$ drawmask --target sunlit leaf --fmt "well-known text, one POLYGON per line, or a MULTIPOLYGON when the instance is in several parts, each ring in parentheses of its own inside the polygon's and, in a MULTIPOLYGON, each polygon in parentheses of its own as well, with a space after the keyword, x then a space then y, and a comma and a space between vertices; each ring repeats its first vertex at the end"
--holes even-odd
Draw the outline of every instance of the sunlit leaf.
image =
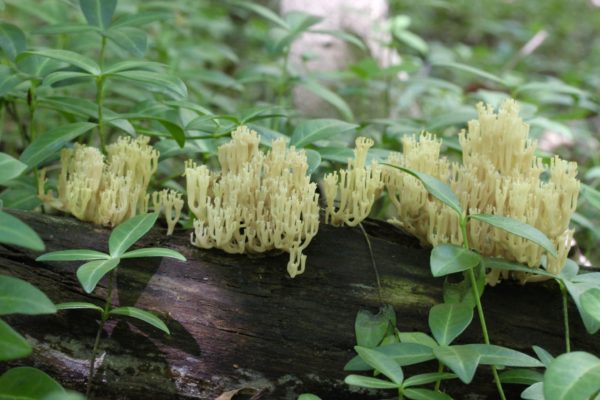
POLYGON ((14 245, 38 251, 42 251, 45 249, 45 245, 36 232, 17 218, 5 212, 0 210, 0 243, 14 245))
POLYGON ((103 313, 103 309, 100 307, 94 304, 86 302, 67 302, 65 303, 61 303, 56 305, 57 310, 77 310, 84 309, 97 311, 101 313, 103 313))
POLYGON ((120 315, 132 317, 147 323, 168 334, 170 334, 169 330, 165 323, 153 314, 147 311, 134 307, 119 307, 111 310, 110 313, 112 315, 120 315))
POLYGON ((156 257, 164 257, 173 258, 182 261, 186 261, 186 258, 180 253, 174 250, 163 248, 143 248, 124 253, 121 257, 122 259, 131 258, 156 257))
POLYGON ((112 258, 119 258, 136 242, 148 232, 154 225, 158 217, 158 213, 154 213, 142 214, 129 219, 118 225, 112 232, 109 239, 109 252, 112 258))
POLYGON ((110 256, 104 253, 97 251, 93 250, 81 249, 76 249, 72 250, 68 250, 56 251, 44 254, 38 257, 35 261, 86 261, 95 260, 110 259, 110 256))
POLYGON ((82 265, 77 271, 77 277, 81 285, 87 294, 93 292, 98 282, 109 272, 116 268, 121 260, 118 257, 105 260, 97 260, 88 262, 82 265))
POLYGON ((544 383, 543 392, 546 400, 559 400, 588 399, 600 390, 600 359, 593 355, 585 352, 578 351, 560 355, 548 367, 544 377, 544 383))
POLYGON ((434 247, 431 253, 430 260, 430 264, 432 275, 435 277, 439 277, 471 269, 477 266, 481 261, 481 256, 478 254, 470 250, 460 246, 449 244, 442 244, 434 247))

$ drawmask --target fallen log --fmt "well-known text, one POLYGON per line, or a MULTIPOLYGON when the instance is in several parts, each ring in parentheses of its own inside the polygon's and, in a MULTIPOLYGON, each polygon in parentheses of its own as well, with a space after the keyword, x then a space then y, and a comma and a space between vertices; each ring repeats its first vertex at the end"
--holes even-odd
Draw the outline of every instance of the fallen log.
MULTIPOLYGON (((121 305, 133 305, 153 311, 166 322, 171 331, 170 336, 128 319, 115 319, 106 325, 97 366, 93 399, 214 399, 229 391, 252 387, 255 399, 295 399, 301 393, 312 392, 326 399, 379 399, 383 392, 361 392, 344 384, 344 364, 353 357, 355 315, 360 308, 376 311, 379 305, 375 276, 365 237, 359 228, 337 228, 323 225, 307 251, 307 272, 291 280, 286 273, 287 254, 259 256, 230 255, 218 250, 203 250, 189 246, 189 232, 179 231, 167 239, 162 228, 156 227, 135 247, 162 246, 178 250, 188 258, 186 263, 163 258, 125 260, 118 271, 114 302, 121 305)), ((430 307, 441 300, 442 281, 431 277, 428 264, 429 250, 420 248, 417 242, 384 222, 367 220, 365 227, 369 235, 381 280, 383 301, 395 307, 400 331, 427 331, 427 317, 430 307)), ((553 283, 521 285, 509 282, 487 290, 483 298, 490 332, 494 343, 530 353, 531 345, 540 345, 555 355, 564 351, 560 293, 553 283)), ((15 365, 31 365, 43 369, 68 387, 83 392, 89 366, 88 361, 97 327, 96 315, 88 311, 70 310, 47 316, 12 316, 6 320, 35 346, 34 354, 28 358, 0 366, 0 371, 15 365)), ((54 302, 89 301, 101 305, 105 291, 104 280, 92 295, 84 294, 77 281, 75 271, 79 264, 72 262, 36 263, 37 252, 0 245, 0 273, 20 277, 42 289, 54 302)), ((109 230, 70 218, 22 212, 18 216, 38 232, 50 251, 72 248, 85 248, 106 251, 109 230)), ((475 381, 467 387, 459 383, 447 383, 445 389, 457 398, 498 398, 487 367, 480 367, 475 381)), ((600 343, 587 333, 572 308, 573 348, 600 353, 600 343)), ((482 342, 478 324, 474 322, 458 342, 469 343, 482 342)), ((517 398, 523 386, 507 386, 508 398, 517 398)), ((433 370, 438 366, 431 364, 418 367, 413 371, 433 370)))

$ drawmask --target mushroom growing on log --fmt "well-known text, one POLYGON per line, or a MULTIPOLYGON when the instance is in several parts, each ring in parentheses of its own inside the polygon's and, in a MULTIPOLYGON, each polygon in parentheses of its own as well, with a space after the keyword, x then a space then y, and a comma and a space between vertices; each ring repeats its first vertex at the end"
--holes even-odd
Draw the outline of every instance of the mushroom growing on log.
MULTIPOLYGON (((361 309, 377 310, 380 305, 374 272, 366 240, 359 228, 339 228, 323 225, 307 250, 309 267, 303 275, 291 279, 285 271, 288 256, 284 254, 251 257, 195 248, 189 244, 189 233, 179 230, 171 237, 164 237, 164 229, 156 227, 139 242, 138 246, 161 246, 176 249, 187 257, 187 262, 156 258, 124 260, 118 272, 114 303, 135 306, 153 311, 165 320, 171 332, 170 337, 129 319, 112 319, 105 327, 94 385, 93 399, 215 399, 227 392, 243 389, 254 393, 254 399, 295 399, 300 393, 313 392, 325 400, 380 399, 385 392, 366 392, 344 385, 344 364, 353 357, 355 315, 361 309)), ((368 220, 363 223, 370 239, 381 280, 383 301, 394 306, 400 331, 427 331, 428 310, 442 299, 442 281, 431 276, 429 268, 429 250, 421 248, 416 241, 384 222, 368 220)), ((529 353, 532 345, 542 346, 553 354, 562 353, 564 344, 560 293, 554 282, 523 285, 513 282, 504 282, 485 291, 483 302, 492 342, 529 353)), ((84 391, 90 354, 97 326, 95 314, 84 310, 70 310, 47 316, 12 316, 5 319, 35 346, 34 354, 28 358, 0 365, 0 372, 14 365, 32 365, 44 370, 69 388, 84 391)), ((91 296, 82 291, 75 275, 78 262, 37 263, 35 252, 0 244, 0 273, 19 277, 37 286, 55 302, 86 301, 101 304, 106 282, 102 282, 91 296)), ((70 218, 23 212, 13 212, 40 234, 49 251, 78 248, 106 251, 109 230, 70 218)), ((488 367, 479 367, 475 381, 466 387, 459 382, 445 382, 443 388, 457 398, 497 398, 488 367)), ((574 348, 600 353, 600 343, 585 331, 572 307, 572 339, 574 348)), ((478 322, 474 322, 459 339, 459 343, 481 343, 478 322)), ((508 398, 517 398, 523 386, 506 384, 508 398)), ((406 369, 408 376, 414 371, 435 370, 438 365, 424 364, 406 369)), ((240 394, 235 399, 247 398, 240 394)))

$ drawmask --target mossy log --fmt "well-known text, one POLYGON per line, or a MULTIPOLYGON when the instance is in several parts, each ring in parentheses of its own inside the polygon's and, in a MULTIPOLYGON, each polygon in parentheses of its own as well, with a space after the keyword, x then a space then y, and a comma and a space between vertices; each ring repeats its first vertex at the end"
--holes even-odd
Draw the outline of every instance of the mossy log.
MULTIPOLYGON (((166 322, 172 333, 167 336, 147 325, 124 318, 112 320, 105 326, 93 394, 93 399, 214 399, 229 391, 246 388, 253 394, 234 398, 277 399, 294 399, 301 393, 312 392, 327 400, 378 399, 386 394, 382 392, 360 392, 343 384, 345 363, 353 357, 355 314, 361 309, 378 310, 379 302, 375 276, 365 236, 359 228, 337 228, 323 225, 307 251, 308 261, 305 273, 291 280, 286 273, 287 254, 259 256, 230 255, 218 250, 202 250, 189 245, 189 232, 179 231, 167 239, 164 228, 155 227, 137 246, 163 246, 178 250, 188 258, 187 262, 153 258, 123 261, 118 271, 114 304, 133 305, 153 311, 166 322)), ((441 301, 442 280, 432 278, 428 268, 429 250, 421 248, 417 242, 384 222, 368 221, 364 225, 369 235, 381 280, 383 301, 394 305, 401 331, 426 331, 429 307, 441 301)), ((563 352, 564 344, 559 290, 554 283, 521 285, 507 282, 487 290, 482 298, 493 343, 529 352, 532 345, 540 345, 555 354, 563 352)), ((36 350, 29 358, 0 366, 2 370, 13 365, 31 365, 41 368, 70 388, 84 392, 89 357, 97 327, 96 315, 92 311, 70 310, 47 316, 12 316, 6 320, 34 344, 36 350)), ((84 294, 74 274, 79 263, 67 262, 38 263, 34 259, 40 254, 14 247, 0 246, 0 273, 20 277, 42 289, 54 302, 89 301, 102 305, 106 281, 102 282, 92 295, 84 294)), ((106 251, 109 231, 71 218, 19 212, 18 216, 38 231, 49 251, 73 248, 86 248, 106 251)), ((446 383, 446 390, 457 398, 498 398, 487 367, 481 367, 473 384, 446 383)), ((575 309, 571 309, 573 348, 600 353, 600 343, 584 331, 575 309)), ((458 341, 465 343, 481 342, 478 323, 474 323, 458 341)), ((510 398, 517 398, 523 386, 506 386, 510 398)), ((426 364, 406 371, 436 370, 437 364, 426 364)))

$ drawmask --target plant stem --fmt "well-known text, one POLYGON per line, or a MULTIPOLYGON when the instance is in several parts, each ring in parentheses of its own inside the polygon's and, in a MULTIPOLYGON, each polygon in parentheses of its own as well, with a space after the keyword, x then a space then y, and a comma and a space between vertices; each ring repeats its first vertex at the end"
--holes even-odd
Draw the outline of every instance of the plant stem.
MULTIPOLYGON (((439 392, 440 390, 441 382, 441 378, 437 380, 436 380, 434 388, 434 390, 439 392)), ((438 361, 438 372, 441 373, 443 372, 445 368, 444 364, 440 361, 438 361)))
POLYGON ((104 329, 105 323, 108 320, 109 316, 110 307, 112 303, 112 294, 114 274, 114 270, 109 273, 108 280, 108 285, 106 299, 100 322, 91 355, 86 393, 86 398, 90 399, 94 375, 94 367, 97 354, 99 347, 101 335, 104 329))
POLYGON ((374 271, 376 280, 378 297, 380 305, 383 306, 383 301, 380 278, 375 259, 371 243, 367 233, 362 224, 359 221, 359 226, 363 234, 368 247, 369 254, 371 259, 372 266, 374 271))
POLYGON ((568 353, 571 351, 570 338, 569 320, 568 309, 568 297, 566 288, 564 284, 560 281, 558 281, 559 286, 561 291, 563 308, 564 331, 565 333, 565 352, 568 353))
POLYGON ((36 90, 37 82, 34 80, 32 80, 31 83, 30 89, 29 89, 27 102, 29 110, 30 115, 29 128, 29 135, 32 142, 36 139, 37 134, 37 130, 35 124, 35 115, 37 108, 37 99, 36 90))
MULTIPOLYGON (((475 267, 467 270, 467 274, 470 280, 472 291, 475 301, 482 332, 485 344, 489 345, 490 341, 483 309, 480 298, 480 295, 474 271, 475 267)), ((505 396, 496 367, 493 364, 491 367, 493 375, 501 400, 506 400, 505 396)), ((463 215, 460 222, 463 239, 463 247, 469 250, 469 244, 466 227, 467 223, 467 217, 463 215)))

